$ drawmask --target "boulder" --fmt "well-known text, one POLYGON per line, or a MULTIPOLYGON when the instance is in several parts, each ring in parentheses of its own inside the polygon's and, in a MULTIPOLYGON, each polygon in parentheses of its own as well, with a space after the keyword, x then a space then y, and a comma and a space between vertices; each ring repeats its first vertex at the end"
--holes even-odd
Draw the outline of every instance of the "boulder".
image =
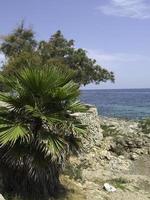
POLYGON ((116 192, 116 188, 108 183, 105 183, 104 185, 104 189, 108 192, 116 192))

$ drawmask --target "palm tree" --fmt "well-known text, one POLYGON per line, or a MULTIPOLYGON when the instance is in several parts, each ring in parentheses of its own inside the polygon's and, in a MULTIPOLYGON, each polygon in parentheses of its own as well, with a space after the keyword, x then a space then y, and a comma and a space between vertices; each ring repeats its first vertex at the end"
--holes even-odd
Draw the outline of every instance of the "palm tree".
POLYGON ((49 196, 53 196, 57 190, 59 185, 59 175, 65 161, 70 154, 78 152, 81 146, 81 140, 86 132, 86 127, 79 122, 72 113, 86 111, 85 106, 78 101, 79 91, 79 86, 72 81, 73 72, 69 71, 63 72, 60 69, 52 67, 41 68, 35 67, 29 68, 23 69, 20 74, 10 77, 2 74, 0 78, 4 85, 8 87, 9 93, 1 93, 0 96, 0 158, 0 171, 2 175, 4 190, 10 193, 22 195, 25 199, 31 197, 32 199, 48 199, 49 196))

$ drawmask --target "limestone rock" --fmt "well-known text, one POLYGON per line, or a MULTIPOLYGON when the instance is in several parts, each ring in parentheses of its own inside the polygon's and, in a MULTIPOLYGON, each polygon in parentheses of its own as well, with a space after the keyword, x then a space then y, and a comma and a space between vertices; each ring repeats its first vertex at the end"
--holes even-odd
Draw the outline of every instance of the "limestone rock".
POLYGON ((0 200, 5 200, 3 196, 2 195, 1 193, 0 195, 0 200))
POLYGON ((108 183, 105 183, 104 185, 104 189, 108 192, 116 192, 117 191, 116 188, 108 183))
POLYGON ((134 153, 130 155, 131 160, 137 160, 138 159, 138 155, 135 153, 134 153))
POLYGON ((87 129, 88 131, 86 139, 83 142, 84 148, 89 149, 94 146, 96 145, 96 146, 100 145, 101 142, 103 138, 102 129, 101 130, 100 120, 98 114, 97 108, 93 106, 87 105, 89 106, 89 110, 85 113, 75 113, 75 115, 83 124, 87 125, 87 129))

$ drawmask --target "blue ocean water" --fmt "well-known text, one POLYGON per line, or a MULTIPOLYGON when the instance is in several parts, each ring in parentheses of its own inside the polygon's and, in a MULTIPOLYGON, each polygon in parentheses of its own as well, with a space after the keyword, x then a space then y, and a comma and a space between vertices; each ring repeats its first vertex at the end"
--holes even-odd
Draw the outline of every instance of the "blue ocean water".
POLYGON ((98 109, 99 114, 103 116, 111 117, 115 117, 131 119, 140 119, 150 117, 150 89, 114 89, 110 90, 109 89, 105 90, 81 90, 81 93, 80 97, 81 101, 87 103, 95 105, 98 109))

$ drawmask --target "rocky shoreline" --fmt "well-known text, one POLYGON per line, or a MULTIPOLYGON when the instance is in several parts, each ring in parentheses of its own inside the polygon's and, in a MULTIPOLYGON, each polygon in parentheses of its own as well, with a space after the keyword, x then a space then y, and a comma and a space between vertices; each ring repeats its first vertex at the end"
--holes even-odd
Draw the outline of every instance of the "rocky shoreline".
MULTIPOLYGON (((150 134, 144 134, 140 128, 138 121, 125 120, 121 119, 103 117, 99 116, 96 108, 89 106, 89 109, 87 113, 76 113, 76 117, 84 124, 88 125, 87 129, 88 132, 83 141, 83 152, 77 156, 71 156, 61 177, 62 184, 65 188, 65 194, 63 189, 60 194, 56 200, 124 200, 150 200, 150 134), (107 188, 103 189, 105 185, 115 187, 113 192, 107 190, 107 188)), ((3 199, 0 195, 0 200, 3 199)))
POLYGON ((63 177, 66 183, 66 179, 70 181, 68 186, 70 187, 72 182, 75 187, 73 195, 71 199, 67 196, 66 199, 75 200, 77 199, 82 200, 86 199, 89 200, 135 200, 146 200, 150 199, 150 134, 145 134, 139 129, 138 122, 113 118, 109 118, 98 116, 97 109, 92 106, 86 114, 77 113, 77 117, 81 120, 83 124, 88 124, 88 129, 89 133, 83 142, 84 144, 84 151, 77 157, 71 157, 68 165, 63 177), (109 192, 103 189, 105 182, 117 188, 115 192, 109 192), (78 194, 80 190, 80 195, 78 194))

